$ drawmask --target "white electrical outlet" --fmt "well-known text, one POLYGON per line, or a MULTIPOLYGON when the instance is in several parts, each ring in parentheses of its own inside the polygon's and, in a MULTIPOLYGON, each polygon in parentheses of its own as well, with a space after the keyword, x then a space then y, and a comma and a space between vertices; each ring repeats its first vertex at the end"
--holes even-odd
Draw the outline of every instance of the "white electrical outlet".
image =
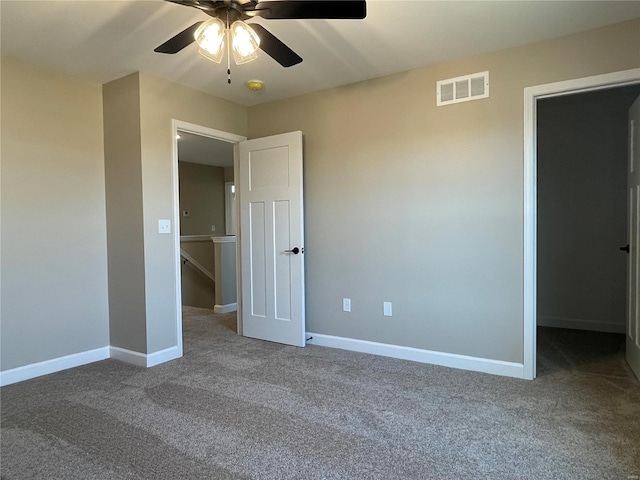
POLYGON ((159 219, 158 222, 158 232, 162 234, 167 234, 171 233, 171 221, 168 219, 159 219))
POLYGON ((211 231, 214 232, 216 231, 216 229, 215 225, 211 225, 211 231))
POLYGON ((343 302, 342 300, 343 306, 343 311, 346 312, 350 312, 351 310, 351 299, 347 298, 343 298, 343 302))
POLYGON ((383 315, 386 316, 392 316, 392 302, 383 302, 383 315))

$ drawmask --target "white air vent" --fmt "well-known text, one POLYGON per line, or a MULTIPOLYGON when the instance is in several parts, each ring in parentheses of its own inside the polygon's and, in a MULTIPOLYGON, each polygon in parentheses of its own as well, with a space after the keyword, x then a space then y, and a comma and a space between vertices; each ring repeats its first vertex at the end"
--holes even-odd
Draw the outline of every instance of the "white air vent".
POLYGON ((489 71, 443 80, 437 82, 437 104, 438 106, 480 99, 489 97, 489 71))

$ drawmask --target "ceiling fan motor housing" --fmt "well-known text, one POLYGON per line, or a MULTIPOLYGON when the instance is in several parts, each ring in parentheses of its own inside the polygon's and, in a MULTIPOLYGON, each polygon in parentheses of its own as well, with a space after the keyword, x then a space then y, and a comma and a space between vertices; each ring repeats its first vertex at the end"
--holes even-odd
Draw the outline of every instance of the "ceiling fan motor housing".
POLYGON ((212 1, 212 10, 204 10, 208 15, 219 18, 226 22, 228 19, 229 25, 237 20, 245 20, 251 17, 243 10, 241 5, 234 1, 212 1))

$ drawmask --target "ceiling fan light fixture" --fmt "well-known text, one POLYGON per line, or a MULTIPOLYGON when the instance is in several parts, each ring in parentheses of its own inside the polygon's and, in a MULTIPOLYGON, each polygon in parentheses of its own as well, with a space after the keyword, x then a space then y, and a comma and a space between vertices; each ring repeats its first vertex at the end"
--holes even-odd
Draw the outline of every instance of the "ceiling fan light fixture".
POLYGON ((253 60, 257 58, 257 51, 260 46, 260 39, 253 29, 249 25, 242 21, 238 20, 233 23, 230 28, 232 49, 235 63, 239 65, 253 60))
POLYGON ((199 47, 198 53, 215 62, 220 64, 224 54, 225 24, 218 18, 213 18, 200 25, 194 33, 195 40, 199 47))
POLYGON ((240 20, 257 17, 265 20, 308 19, 364 19, 367 15, 366 0, 214 0, 164 0, 168 2, 197 9, 214 18, 204 22, 198 21, 175 35, 153 50, 165 54, 177 54, 196 40, 200 53, 210 60, 221 63, 226 48, 228 81, 230 84, 230 59, 232 50, 236 64, 240 64, 257 58, 257 48, 261 49, 283 67, 291 67, 302 62, 302 58, 260 23, 252 23, 250 27, 240 20), (234 33, 229 26, 234 23, 234 33))

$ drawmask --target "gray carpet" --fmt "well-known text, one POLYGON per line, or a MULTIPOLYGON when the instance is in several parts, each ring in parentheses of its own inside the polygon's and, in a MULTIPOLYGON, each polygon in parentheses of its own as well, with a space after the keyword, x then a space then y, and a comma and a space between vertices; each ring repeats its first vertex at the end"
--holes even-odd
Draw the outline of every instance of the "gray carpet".
POLYGON ((233 333, 234 315, 214 315, 208 310, 186 308, 184 322, 185 357, 147 370, 109 360, 1 388, 1 479, 537 479, 631 479, 640 477, 640 385, 623 360, 624 336, 541 328, 539 335, 539 378, 534 381, 518 380, 312 346, 302 349, 239 337, 233 333))

